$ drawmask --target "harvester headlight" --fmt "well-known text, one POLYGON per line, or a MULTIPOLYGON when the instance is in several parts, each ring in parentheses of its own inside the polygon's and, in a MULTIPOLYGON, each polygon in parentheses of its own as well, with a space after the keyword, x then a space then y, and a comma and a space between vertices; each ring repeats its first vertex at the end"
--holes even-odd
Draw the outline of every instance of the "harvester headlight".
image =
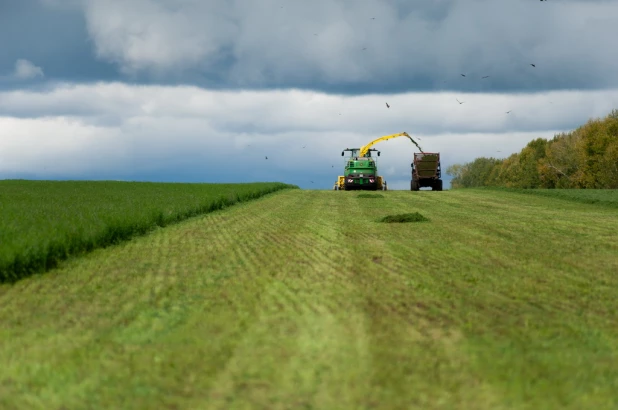
POLYGON ((369 181, 370 183, 374 183, 376 181, 372 178, 370 178, 369 181))
POLYGON ((353 182, 353 179, 348 179, 348 182, 351 183, 353 182))

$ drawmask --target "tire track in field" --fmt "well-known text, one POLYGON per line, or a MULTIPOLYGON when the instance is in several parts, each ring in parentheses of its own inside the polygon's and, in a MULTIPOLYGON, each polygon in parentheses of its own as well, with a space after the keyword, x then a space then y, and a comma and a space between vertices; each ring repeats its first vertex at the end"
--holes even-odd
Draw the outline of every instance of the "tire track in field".
POLYGON ((279 269, 272 279, 283 284, 285 288, 279 287, 271 296, 279 300, 274 303, 290 303, 298 313, 307 310, 316 312, 316 307, 313 303, 300 302, 298 291, 312 288, 318 283, 320 278, 316 276, 316 271, 314 267, 319 266, 319 271, 332 273, 336 267, 325 253, 324 247, 331 246, 318 238, 311 232, 311 226, 315 224, 315 219, 308 213, 303 223, 296 223, 291 230, 286 231, 286 240, 283 244, 276 236, 281 233, 270 232, 267 236, 277 245, 274 249, 267 249, 275 255, 278 250, 281 255, 294 255, 287 257, 285 263, 280 264, 279 269))
MULTIPOLYGON (((307 215, 303 224, 297 223, 296 226, 286 232, 286 238, 292 242, 287 242, 281 246, 282 253, 287 254, 293 253, 288 259, 288 266, 284 266, 282 271, 275 277, 279 279, 286 279, 288 271, 302 271, 304 268, 304 274, 298 276, 308 284, 312 274, 315 274, 315 269, 311 268, 318 266, 320 270, 327 271, 336 274, 341 270, 341 265, 331 257, 327 249, 340 244, 340 238, 328 239, 318 233, 323 231, 325 227, 331 226, 338 216, 338 213, 328 216, 321 212, 319 206, 312 203, 304 206, 308 209, 302 212, 307 215), (329 218, 330 224, 323 223, 321 221, 329 218)), ((270 232, 267 236, 274 242, 276 242, 278 233, 270 232)), ((315 200, 320 204, 319 198, 315 200)))
MULTIPOLYGON (((308 286, 321 287, 320 291, 327 294, 338 293, 342 291, 349 294, 356 286, 350 267, 353 263, 353 252, 351 248, 345 246, 344 238, 339 228, 340 224, 347 219, 344 209, 337 209, 331 206, 336 202, 337 197, 330 198, 322 193, 316 199, 321 203, 328 202, 321 206, 326 209, 322 210, 317 206, 312 207, 313 212, 312 222, 307 228, 304 236, 310 245, 304 248, 304 256, 309 261, 313 261, 313 265, 321 267, 313 271, 313 275, 303 275, 304 283, 308 286), (314 243, 320 243, 321 247, 316 247, 314 243)), ((340 311, 343 302, 332 296, 323 300, 323 305, 331 314, 340 311)))
MULTIPOLYGON (((419 256, 423 251, 415 239, 423 236, 426 229, 437 229, 430 224, 389 224, 373 223, 367 225, 367 236, 373 238, 368 244, 381 258, 363 261, 369 268, 361 274, 365 289, 365 312, 370 332, 370 345, 373 377, 391 387, 370 390, 371 401, 379 403, 389 399, 393 408, 408 408, 415 402, 419 409, 433 405, 435 398, 451 402, 453 395, 465 395, 468 390, 478 388, 471 383, 463 383, 436 398, 435 390, 431 400, 410 392, 409 385, 413 384, 420 390, 426 390, 441 384, 451 373, 449 369, 460 371, 471 366, 461 348, 462 334, 456 323, 448 319, 449 304, 424 293, 421 289, 410 285, 410 279, 416 277, 425 281, 432 272, 424 271, 419 256), (402 397, 393 401, 392 397, 402 397)), ((419 200, 413 203, 394 200, 376 208, 361 208, 360 217, 373 222, 383 215, 419 211, 426 216, 429 212, 419 200)))
MULTIPOLYGON (((388 318, 389 326, 394 323, 427 340, 435 339, 435 334, 441 332, 441 328, 446 324, 445 315, 435 313, 449 309, 447 304, 429 304, 426 296, 419 292, 418 285, 432 280, 431 273, 423 270, 423 262, 418 260, 423 251, 414 239, 418 236, 423 237, 423 231, 433 227, 429 224, 388 224, 375 222, 366 225, 367 233, 375 256, 366 260, 367 271, 360 276, 367 289, 366 309, 368 315, 380 314, 388 318)), ((413 202, 398 192, 388 197, 393 199, 376 208, 365 207, 359 209, 360 218, 371 221, 377 221, 380 217, 391 214, 419 211, 425 215, 426 211, 422 206, 422 196, 415 196, 413 202)), ((376 318, 376 326, 380 329, 382 319, 376 318)))
MULTIPOLYGON (((237 220, 233 222, 237 224, 235 235, 226 226, 220 225, 217 234, 228 240, 221 245, 235 250, 234 260, 229 268, 233 269, 239 260, 247 260, 247 269, 240 275, 244 280, 253 281, 261 281, 265 285, 272 282, 272 274, 265 273, 285 269, 286 257, 294 245, 287 242, 285 238, 289 237, 288 229, 280 217, 283 206, 293 207, 293 203, 302 201, 302 198, 293 198, 292 205, 268 202, 261 204, 259 208, 269 208, 261 210, 256 209, 250 214, 261 216, 257 218, 246 218, 247 212, 240 214, 244 219, 244 225, 238 228, 237 220)), ((279 302, 275 302, 269 309, 276 311, 284 311, 284 305, 279 302)))
MULTIPOLYGON (((274 320, 273 315, 283 321, 292 332, 286 339, 290 343, 303 335, 303 329, 307 328, 307 320, 319 320, 332 332, 331 327, 342 320, 341 299, 324 297, 323 289, 332 286, 340 291, 352 288, 343 275, 335 275, 342 267, 331 259, 328 251, 332 244, 339 242, 336 238, 327 241, 317 236, 313 228, 318 224, 313 216, 321 210, 316 206, 318 199, 309 200, 305 197, 302 211, 307 216, 293 226, 286 225, 285 243, 277 242, 273 232, 267 236, 274 242, 264 249, 274 257, 279 253, 283 255, 294 252, 288 264, 274 264, 279 268, 273 276, 272 281, 264 291, 264 299, 254 325, 249 329, 244 342, 239 343, 237 352, 219 375, 211 390, 211 395, 215 400, 211 408, 225 408, 229 404, 219 400, 226 397, 255 397, 259 388, 255 385, 247 391, 241 389, 236 379, 238 369, 252 366, 246 362, 246 352, 251 351, 256 339, 261 339, 264 346, 273 345, 267 335, 268 325, 274 320), (315 288, 317 297, 312 297, 311 292, 315 288), (280 315, 285 312, 285 318, 280 315), (284 311, 276 309, 273 305, 284 311)), ((294 370, 298 365, 292 364, 294 355, 282 360, 278 367, 292 366, 294 370)), ((321 219, 336 221, 333 215, 320 214, 321 219)), ((308 353, 304 350, 299 350, 294 356, 303 358, 308 353)), ((253 369, 257 374, 256 384, 260 378, 258 369, 253 369)), ((272 226, 280 226, 279 221, 273 221, 272 226)), ((274 219, 287 217, 284 213, 274 219)), ((348 336, 342 335, 345 341, 348 336)), ((337 234, 334 228, 333 233, 337 234)))
MULTIPOLYGON (((310 406, 320 404, 320 397, 332 397, 333 389, 346 378, 323 361, 324 356, 335 354, 348 357, 348 361, 338 366, 344 370, 351 362, 355 362, 362 376, 354 381, 360 386, 366 385, 366 392, 347 398, 357 408, 368 401, 373 391, 370 387, 372 362, 380 368, 387 368, 393 358, 383 350, 393 333, 402 335, 404 341, 413 340, 438 341, 455 338, 456 333, 441 328, 407 306, 400 306, 402 295, 388 292, 402 280, 400 276, 390 274, 386 263, 394 258, 384 258, 385 265, 374 264, 360 272, 355 267, 368 262, 365 258, 357 257, 358 248, 344 246, 346 229, 325 229, 331 216, 341 226, 358 219, 362 219, 362 212, 342 215, 343 212, 328 212, 323 210, 319 212, 320 222, 310 222, 316 218, 306 219, 304 225, 298 224, 295 244, 290 245, 292 249, 298 249, 298 244, 314 244, 295 253, 299 260, 310 260, 311 264, 305 271, 293 276, 289 275, 291 269, 280 271, 274 277, 277 283, 266 288, 267 299, 264 304, 277 303, 282 306, 294 299, 301 301, 306 310, 302 316, 294 318, 288 315, 288 323, 295 323, 290 328, 296 339, 302 339, 307 331, 314 343, 323 343, 320 348, 322 359, 310 350, 295 348, 295 359, 287 358, 279 361, 277 367, 287 380, 296 380, 299 392, 295 399, 295 406, 310 406), (296 291, 305 287, 319 290, 317 300, 296 291), (340 258, 339 262, 333 260, 328 251, 336 243, 340 258), (304 379, 295 379, 299 368, 306 367, 304 379), (362 342, 356 350, 349 348, 352 339, 362 342), (337 382, 332 380, 333 375, 339 375, 337 382), (322 384, 331 377, 330 385, 322 384), (307 384, 313 387, 305 391, 307 384), (301 357, 309 360, 303 363, 301 357), (316 322, 316 317, 323 318, 316 322)), ((211 408, 224 408, 231 404, 267 402, 268 393, 275 386, 285 386, 285 381, 277 380, 263 386, 265 374, 242 359, 252 350, 250 341, 261 340, 264 345, 269 344, 264 328, 257 324, 243 342, 239 343, 236 354, 213 386, 211 394, 215 399, 211 408), (249 369, 254 382, 244 386, 238 379, 238 369, 249 369), (225 398, 237 401, 225 402, 225 398)), ((384 240, 378 238, 379 226, 375 226, 358 233, 358 226, 350 228, 347 238, 373 237, 368 246, 374 249, 385 249, 384 240)), ((269 309, 264 307, 256 322, 269 323, 269 309)), ((330 364, 339 362, 329 356, 330 364)), ((261 363, 266 369, 269 363, 261 363)))

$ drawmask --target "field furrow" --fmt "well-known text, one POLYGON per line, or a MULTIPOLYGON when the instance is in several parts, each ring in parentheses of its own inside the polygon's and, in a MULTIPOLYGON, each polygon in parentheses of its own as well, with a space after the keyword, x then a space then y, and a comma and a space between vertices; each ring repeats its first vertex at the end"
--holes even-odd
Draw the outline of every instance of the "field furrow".
POLYGON ((433 192, 381 192, 382 197, 364 199, 353 192, 289 190, 156 230, 139 238, 63 262, 59 268, 0 288, 0 408, 15 409, 83 408, 242 409, 501 409, 512 408, 609 409, 618 407, 618 312, 615 307, 618 264, 613 233, 618 229, 615 209, 536 195, 476 190, 433 192), (383 216, 419 212, 430 220, 417 223, 381 223, 383 216))

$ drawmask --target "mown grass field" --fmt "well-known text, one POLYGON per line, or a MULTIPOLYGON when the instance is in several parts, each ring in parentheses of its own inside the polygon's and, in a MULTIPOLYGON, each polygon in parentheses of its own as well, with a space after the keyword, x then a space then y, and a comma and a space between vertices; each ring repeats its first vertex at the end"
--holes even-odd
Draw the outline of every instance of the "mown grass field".
POLYGON ((437 192, 384 191, 381 198, 358 198, 355 192, 289 190, 191 219, 62 263, 59 268, 0 288, 0 409, 158 408, 179 409, 612 409, 618 408, 618 316, 616 300, 618 285, 618 220, 615 209, 533 195, 485 190, 464 190, 437 192), (418 212, 430 220, 416 223, 380 223, 388 215, 418 212))
POLYGON ((187 218, 282 189, 292 187, 279 183, 216 184, 184 184, 101 181, 46 181, 6 180, 0 182, 0 282, 13 281, 37 272, 45 271, 70 256, 125 240, 158 227, 162 227, 187 218))

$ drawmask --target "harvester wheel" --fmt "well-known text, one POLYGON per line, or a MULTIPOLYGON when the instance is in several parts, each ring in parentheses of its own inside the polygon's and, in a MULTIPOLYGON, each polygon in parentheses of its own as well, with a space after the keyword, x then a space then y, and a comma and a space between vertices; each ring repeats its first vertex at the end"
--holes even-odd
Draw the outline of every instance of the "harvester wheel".
POLYGON ((436 180, 433 185, 432 190, 438 191, 442 191, 443 189, 443 181, 441 180, 436 180))
POLYGON ((412 179, 411 182, 411 191, 418 191, 420 187, 418 181, 414 179, 412 179))

